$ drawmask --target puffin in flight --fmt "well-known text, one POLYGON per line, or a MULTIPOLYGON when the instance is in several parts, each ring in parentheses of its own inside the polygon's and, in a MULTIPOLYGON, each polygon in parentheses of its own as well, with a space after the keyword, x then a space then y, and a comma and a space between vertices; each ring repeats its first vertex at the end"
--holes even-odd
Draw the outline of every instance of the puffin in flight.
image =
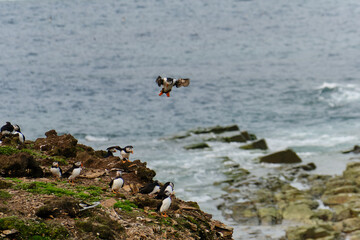
POLYGON ((174 183, 170 182, 166 182, 162 187, 155 198, 156 199, 163 199, 168 196, 167 193, 173 194, 174 192, 174 183))
POLYGON ((59 166, 58 162, 54 162, 53 161, 52 166, 50 169, 51 172, 55 178, 59 178, 59 180, 62 176, 62 170, 59 166))
POLYGON ((157 180, 144 186, 140 188, 139 192, 143 194, 153 195, 154 194, 160 191, 160 186, 158 181, 157 180))
POLYGON ((113 179, 111 181, 109 185, 113 193, 119 192, 119 190, 123 187, 124 183, 124 180, 122 178, 122 171, 117 171, 116 173, 116 177, 113 179))
POLYGON ((171 91, 173 86, 175 86, 178 88, 183 86, 185 87, 189 86, 190 82, 190 79, 188 78, 181 78, 177 79, 171 78, 163 78, 160 76, 158 76, 156 80, 156 82, 160 88, 162 85, 162 88, 159 94, 160 97, 164 93, 168 96, 166 97, 170 97, 170 91, 171 91))
POLYGON ((157 211, 160 212, 161 216, 164 217, 168 217, 168 215, 166 213, 167 211, 170 207, 172 200, 173 193, 172 193, 169 191, 165 191, 164 194, 165 194, 165 198, 162 201, 157 207, 157 211))
POLYGON ((64 173, 64 177, 68 177, 69 182, 73 183, 74 184, 75 177, 76 179, 80 174, 82 170, 83 165, 82 162, 77 162, 75 163, 74 163, 72 167, 64 173))

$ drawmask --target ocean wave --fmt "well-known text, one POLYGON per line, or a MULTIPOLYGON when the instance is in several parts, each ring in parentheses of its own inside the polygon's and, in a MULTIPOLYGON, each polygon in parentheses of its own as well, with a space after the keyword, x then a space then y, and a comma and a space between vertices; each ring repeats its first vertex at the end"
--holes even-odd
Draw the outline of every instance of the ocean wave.
POLYGON ((99 137, 88 135, 86 135, 85 138, 86 141, 91 142, 105 142, 110 140, 106 137, 99 137))
POLYGON ((319 92, 319 96, 318 97, 319 101, 327 103, 330 107, 340 107, 356 101, 360 100, 360 87, 359 85, 351 84, 346 84, 332 83, 324 82, 322 85, 317 88, 319 92))

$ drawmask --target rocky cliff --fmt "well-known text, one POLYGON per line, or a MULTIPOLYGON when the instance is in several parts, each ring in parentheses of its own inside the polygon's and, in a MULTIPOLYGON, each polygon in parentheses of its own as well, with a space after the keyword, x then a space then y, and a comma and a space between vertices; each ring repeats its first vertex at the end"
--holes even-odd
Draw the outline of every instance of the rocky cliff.
POLYGON ((150 196, 138 193, 138 189, 147 183, 152 181, 156 174, 153 170, 147 168, 146 163, 139 160, 124 163, 117 157, 104 158, 106 151, 96 151, 90 147, 81 144, 72 136, 68 134, 59 136, 54 129, 45 133, 46 137, 20 143, 17 137, 8 137, 3 140, 0 151, 0 237, 4 239, 232 239, 232 229, 218 221, 212 219, 211 215, 201 211, 197 203, 174 199, 168 212, 168 217, 163 217, 155 210, 160 201, 150 196), (50 172, 50 167, 54 161, 58 162, 64 172, 71 167, 74 162, 82 161, 84 168, 82 172, 73 185, 66 179, 55 179, 50 172), (124 186, 119 193, 110 192, 109 183, 119 169, 123 171, 124 186))

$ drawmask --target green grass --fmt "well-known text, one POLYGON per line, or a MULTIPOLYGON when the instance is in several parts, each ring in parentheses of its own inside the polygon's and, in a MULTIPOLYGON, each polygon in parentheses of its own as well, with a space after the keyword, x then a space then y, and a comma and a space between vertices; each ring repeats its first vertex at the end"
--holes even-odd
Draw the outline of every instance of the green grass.
POLYGON ((1 146, 0 149, 0 155, 11 155, 16 153, 20 151, 19 150, 13 147, 7 146, 1 146))
POLYGON ((138 208, 138 207, 135 203, 131 202, 128 200, 121 201, 121 200, 119 201, 114 204, 114 208, 119 208, 124 211, 129 212, 133 211, 134 208, 138 208))
POLYGON ((18 239, 30 239, 34 240, 40 239, 44 240, 59 239, 66 239, 69 235, 68 231, 63 226, 56 224, 49 224, 41 221, 29 220, 25 221, 13 216, 14 217, 10 217, 0 218, 0 230, 14 229, 18 230, 20 235, 18 239))
POLYGON ((22 183, 15 186, 15 189, 21 189, 36 194, 46 194, 50 195, 52 194, 56 196, 71 196, 82 199, 83 200, 92 201, 96 201, 100 200, 102 192, 101 188, 100 187, 92 186, 84 187, 86 186, 76 186, 75 189, 67 189, 63 187, 59 187, 54 183, 36 182, 32 182, 30 183, 22 183))
POLYGON ((12 195, 5 191, 0 190, 0 199, 5 200, 3 199, 8 199, 12 197, 12 195))

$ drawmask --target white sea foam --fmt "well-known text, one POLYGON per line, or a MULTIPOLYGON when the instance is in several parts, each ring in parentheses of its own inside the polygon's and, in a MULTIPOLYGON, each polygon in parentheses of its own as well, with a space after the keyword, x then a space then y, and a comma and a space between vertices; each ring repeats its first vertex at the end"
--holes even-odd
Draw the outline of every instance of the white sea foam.
POLYGON ((98 137, 90 135, 86 135, 85 138, 86 141, 91 142, 105 142, 110 140, 106 137, 98 137))
POLYGON ((347 84, 329 83, 325 82, 320 86, 316 89, 320 90, 320 94, 318 98, 320 101, 325 102, 331 107, 336 107, 345 105, 352 102, 360 100, 360 87, 359 85, 351 84, 347 84))

